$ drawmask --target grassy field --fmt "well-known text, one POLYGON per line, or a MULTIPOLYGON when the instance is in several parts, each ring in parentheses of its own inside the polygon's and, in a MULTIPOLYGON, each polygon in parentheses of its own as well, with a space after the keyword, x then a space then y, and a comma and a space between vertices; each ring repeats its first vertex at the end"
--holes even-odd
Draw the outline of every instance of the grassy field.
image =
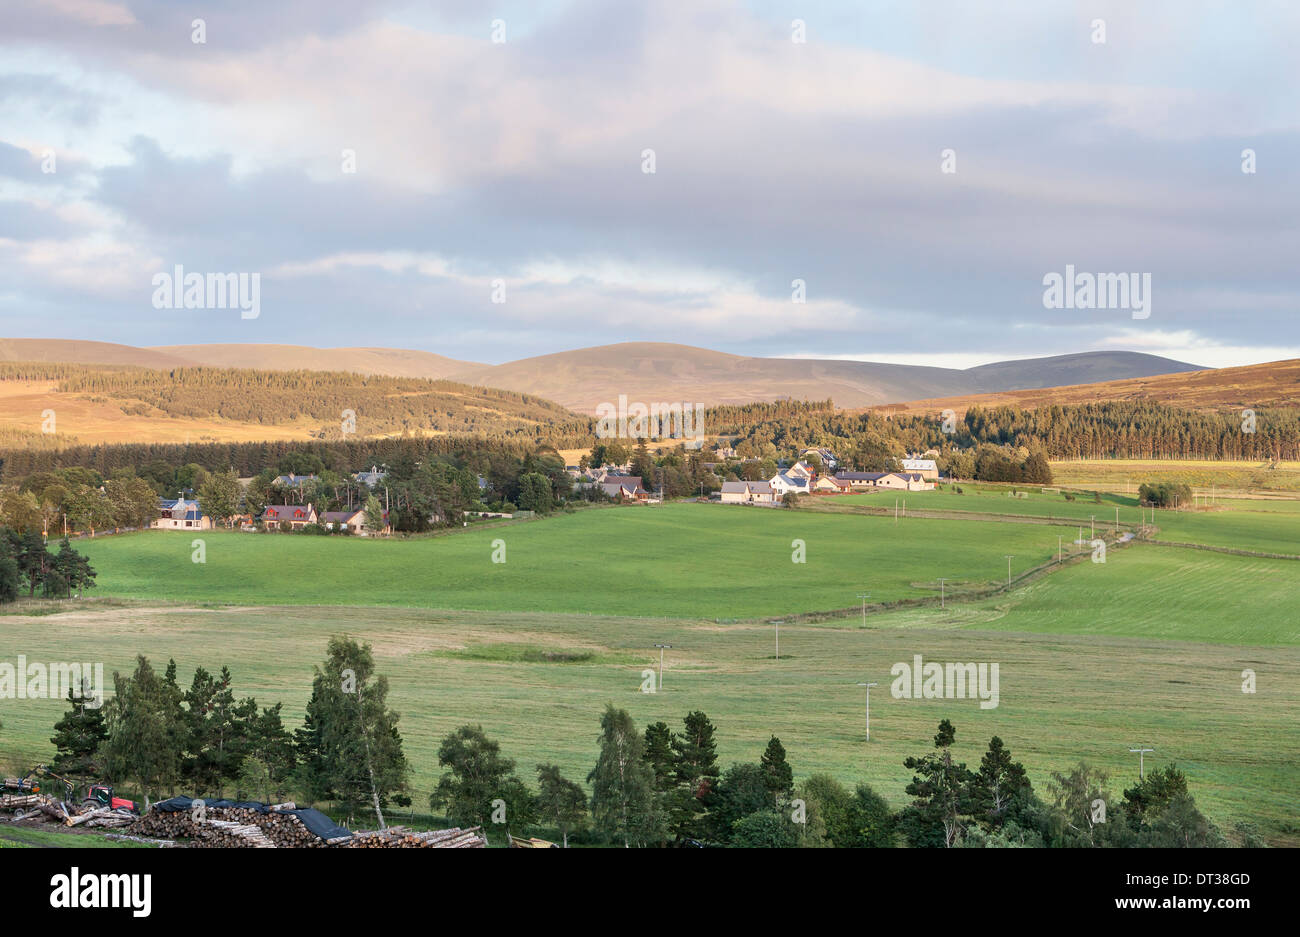
POLYGON ((984 583, 1004 580, 1010 553, 1015 573, 1048 560, 1056 554, 1058 534, 1072 541, 1077 529, 913 519, 896 525, 893 519, 674 502, 659 506, 585 511, 534 522, 407 541, 393 541, 205 531, 206 564, 191 562, 191 534, 154 531, 79 543, 99 571, 97 595, 250 604, 378 605, 735 619, 844 608, 858 604, 857 593, 866 589, 874 602, 926 595, 937 575, 984 583), (493 541, 505 541, 506 563, 492 563, 493 541), (791 562, 795 539, 806 543, 806 563, 791 562))
POLYGON ((1105 490, 1135 492, 1142 481, 1170 481, 1189 484, 1197 490, 1228 489, 1300 492, 1300 462, 1282 462, 1274 469, 1259 461, 1205 460, 1151 460, 1101 459, 1095 460, 1055 461, 1050 463, 1055 483, 1068 486, 1099 487, 1105 490))
MULTIPOLYGON (((826 511, 840 506, 873 505, 893 510, 895 498, 909 510, 939 510, 949 512, 980 513, 1054 518, 1066 526, 1073 524, 1072 540, 1082 524, 1084 536, 1090 536, 1093 517, 1098 531, 1111 531, 1118 521, 1119 530, 1136 527, 1144 515, 1136 497, 1115 493, 1100 493, 1100 504, 1087 495, 1068 502, 1060 492, 1036 487, 983 485, 978 483, 962 483, 960 496, 949 487, 925 492, 883 492, 819 498, 816 507, 826 511), (1010 497, 1012 488, 1023 497, 1010 497)), ((1156 510, 1154 523, 1159 529, 1155 539, 1275 553, 1300 555, 1300 500, 1273 500, 1221 497, 1207 507, 1180 511, 1156 510)), ((1153 512, 1146 508, 1145 515, 1149 523, 1153 512)))
MULTIPOLYGON (((1058 534, 1071 541, 1088 513, 1120 510, 1121 525, 1138 520, 1130 498, 1066 502, 1056 492, 1011 499, 994 487, 966 486, 967 494, 907 493, 908 507, 1071 518, 1063 525, 1017 524, 971 518, 894 519, 850 513, 861 503, 884 503, 879 495, 836 498, 829 513, 690 504, 588 511, 542 520, 403 542, 205 532, 207 563, 190 562, 192 535, 155 532, 79 542, 99 571, 102 597, 57 614, 4 616, 0 659, 104 661, 106 671, 129 668, 137 651, 161 664, 174 657, 186 682, 195 666, 231 666, 238 694, 285 704, 288 725, 297 726, 329 635, 347 633, 373 645, 380 670, 389 677, 420 805, 437 779, 436 750, 441 737, 464 721, 480 722, 531 780, 533 765, 549 760, 580 781, 595 761, 599 713, 607 701, 628 709, 640 725, 703 708, 717 724, 722 763, 757 758, 770 733, 782 737, 798 776, 824 770, 847 782, 868 781, 896 807, 905 803, 903 758, 924 752, 940 718, 955 721, 958 757, 976 764, 990 734, 1001 735, 1044 793, 1049 772, 1086 760, 1111 772, 1117 793, 1137 774, 1127 748, 1143 742, 1185 770, 1199 804, 1219 824, 1252 819, 1275 844, 1300 845, 1294 798, 1300 743, 1295 717, 1300 701, 1300 562, 1137 543, 1109 548, 1105 564, 1080 559, 980 599, 968 595, 1004 578, 1008 552, 1018 572, 1055 555, 1058 534), (892 699, 889 668, 916 655, 937 661, 998 662, 1001 674, 1000 705, 983 711, 975 701, 892 699), (774 658, 775 627, 756 618, 854 606, 864 587, 878 600, 938 595, 938 575, 947 578, 948 607, 914 606, 857 615, 780 625, 780 660, 774 658), (657 665, 656 641, 670 643, 662 693, 640 693, 643 670, 657 665), (872 701, 873 741, 861 739, 861 679, 881 681, 872 701), (791 564, 791 540, 805 540, 808 563, 791 564), (507 564, 491 563, 492 540, 506 540, 507 564), (1240 690, 1244 669, 1258 672, 1258 693, 1240 690)), ((1294 553, 1300 502, 1241 501, 1216 512, 1159 512, 1160 538, 1294 553)), ((60 701, 0 701, 0 769, 21 770, 50 756, 49 730, 64 708, 60 701)))
MULTIPOLYGON (((22 647, 32 659, 104 659, 107 670, 131 667, 131 654, 142 650, 160 665, 174 656, 187 683, 195 665, 232 667, 237 694, 286 703, 288 724, 297 726, 329 635, 346 632, 373 644, 379 669, 388 676, 420 802, 437 780, 436 748, 443 735, 465 721, 480 722, 529 777, 538 761, 556 761, 570 778, 584 779, 596 759, 600 709, 609 701, 629 710, 640 726, 661 718, 678 727, 685 711, 703 708, 717 724, 721 763, 757 759, 771 733, 782 738, 798 775, 825 770, 847 782, 868 781, 897 807, 905 803, 903 758, 926 751, 938 720, 951 717, 958 729, 957 755, 975 764, 990 735, 1000 734, 1043 790, 1049 773, 1085 759, 1112 772, 1118 791, 1137 774, 1127 749, 1140 741, 1157 748, 1156 763, 1175 761, 1187 772, 1199 803, 1220 824, 1253 817, 1274 842, 1297 842, 1293 779, 1300 748, 1294 713, 1300 701, 1300 648, 1258 647, 1100 635, 1032 634, 965 630, 966 620, 938 609, 871 616, 866 630, 855 621, 781 627, 781 659, 774 659, 774 629, 771 625, 533 613, 435 612, 414 609, 278 608, 89 610, 33 620, 22 647), (889 667, 918 653, 928 660, 999 662, 1000 705, 983 711, 975 701, 891 699, 889 667), (654 642, 670 642, 661 694, 640 693, 643 670, 658 665, 654 642), (872 699, 873 741, 862 742, 862 690, 853 684, 867 678, 882 682, 872 699), (1261 675, 1258 695, 1242 694, 1239 673, 1249 666, 1261 675)), ((49 757, 48 730, 64 707, 56 700, 6 705, 3 748, 13 763, 49 757)), ((1102 622, 1125 614, 1118 596, 1094 609, 1102 622)))

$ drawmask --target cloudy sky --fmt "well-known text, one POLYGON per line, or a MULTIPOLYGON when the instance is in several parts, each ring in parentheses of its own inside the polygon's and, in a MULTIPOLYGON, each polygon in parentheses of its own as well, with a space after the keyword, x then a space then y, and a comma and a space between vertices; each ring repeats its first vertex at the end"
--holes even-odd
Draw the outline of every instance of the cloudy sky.
POLYGON ((489 363, 615 341, 672 341, 743 354, 834 357, 954 366, 1093 349, 1138 349, 1211 366, 1300 357, 1300 57, 1300 5, 1283 2, 1040 0, 683 0, 679 2, 364 2, 353 0, 5 0, 0 6, 0 334, 153 344, 255 342, 408 347, 489 363), (155 309, 154 275, 180 265, 188 272, 260 274, 262 304, 255 320, 229 309, 155 309), (1069 265, 1081 272, 1151 274, 1150 316, 1136 320, 1129 309, 1045 309, 1043 277, 1069 265), (793 302, 792 281, 803 280, 806 302, 793 302), (1243 172, 1245 150, 1253 150, 1256 172, 1243 172))

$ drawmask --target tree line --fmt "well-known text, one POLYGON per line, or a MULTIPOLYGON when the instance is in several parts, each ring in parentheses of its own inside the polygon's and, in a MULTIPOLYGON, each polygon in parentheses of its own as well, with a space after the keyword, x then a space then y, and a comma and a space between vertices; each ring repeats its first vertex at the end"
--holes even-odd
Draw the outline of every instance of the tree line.
MULTIPOLYGON (((755 760, 720 765, 716 727, 704 711, 688 711, 677 730, 660 720, 639 731, 627 711, 608 704, 600 717, 595 758, 582 786, 551 763, 535 764, 533 786, 478 724, 463 724, 442 739, 437 756, 442 771, 428 804, 456 825, 516 832, 553 830, 566 846, 573 837, 593 845, 876 848, 1110 847, 1227 846, 1227 837, 1197 809, 1184 775, 1174 764, 1153 770, 1118 796, 1109 788, 1107 774, 1084 764, 1050 775, 1043 797, 1001 739, 993 736, 976 769, 955 758, 956 731, 950 720, 941 721, 931 749, 903 760, 913 777, 904 789, 908 802, 896 811, 866 783, 849 788, 827 774, 814 774, 797 783, 785 746, 773 735, 755 760)), ((198 666, 187 690, 179 684, 174 660, 160 676, 143 655, 132 674, 113 673, 115 695, 101 706, 72 690, 69 711, 55 724, 53 769, 68 776, 133 783, 147 801, 183 788, 193 796, 282 798, 293 792, 310 801, 332 801, 347 821, 373 817, 380 826, 390 805, 411 806, 410 771, 386 678, 376 671, 371 646, 338 635, 328 642, 325 662, 316 668, 301 728, 288 730, 280 704, 260 708, 252 697, 236 698, 228 668, 214 674, 198 666)), ((1233 830, 1244 845, 1261 845, 1259 834, 1247 823, 1233 830)))
POLYGON ((51 552, 39 530, 31 530, 21 533, 9 527, 0 527, 0 604, 16 601, 26 591, 27 598, 36 598, 38 590, 42 598, 69 599, 75 591, 79 599, 87 588, 94 587, 97 574, 86 557, 76 551, 66 537, 61 540, 57 552, 51 552))

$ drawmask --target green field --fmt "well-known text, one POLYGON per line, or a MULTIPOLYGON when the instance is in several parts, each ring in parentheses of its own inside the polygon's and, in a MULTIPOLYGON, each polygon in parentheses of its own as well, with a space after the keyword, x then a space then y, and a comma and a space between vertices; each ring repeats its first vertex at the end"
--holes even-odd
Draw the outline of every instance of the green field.
POLYGON ((916 520, 895 524, 892 519, 672 502, 663 506, 584 511, 532 522, 409 541, 203 531, 207 563, 192 563, 190 533, 155 532, 100 538, 79 544, 99 571, 97 594, 155 599, 248 604, 372 605, 737 619, 847 608, 865 588, 875 603, 929 594, 937 575, 987 583, 1006 580, 1006 554, 1014 554, 1013 573, 1054 558, 1059 534, 1072 541, 1077 528, 916 520), (506 543, 506 563, 492 563, 494 540, 506 543), (806 544, 806 563, 791 562, 796 538, 806 544))
MULTIPOLYGON (((1102 492, 1099 504, 1086 494, 1068 502, 1059 491, 1043 491, 1041 487, 995 486, 976 483, 962 483, 963 494, 954 494, 950 487, 928 492, 882 492, 820 498, 818 510, 831 510, 842 506, 871 505, 893 510, 896 499, 909 510, 981 513, 1056 518, 1063 524, 1081 525, 1088 536, 1094 521, 1098 531, 1111 531, 1117 522, 1121 530, 1138 526, 1144 514, 1150 524, 1153 511, 1140 509, 1136 496, 1102 492), (1013 487, 1024 497, 1008 496, 1013 487)), ((1221 497, 1207 508, 1178 511, 1157 509, 1154 513, 1157 539, 1275 553, 1300 554, 1300 500, 1272 501, 1257 499, 1221 497)))
MULTIPOLYGON (((817 770, 871 784, 896 807, 905 803, 903 758, 924 752, 940 718, 955 721, 958 756, 975 763, 990 734, 1001 735, 1044 792, 1048 774, 1085 759, 1112 772, 1117 792, 1136 774, 1127 749, 1141 741, 1186 771, 1198 802, 1217 823, 1252 819, 1274 844, 1300 845, 1294 797, 1300 754, 1300 617, 1300 562, 1137 543, 1109 547, 1105 564, 1089 562, 1086 554, 989 594, 1005 578, 1007 553, 1017 573, 1055 557, 1058 536, 1075 539, 1079 513, 1121 509, 1121 525, 1137 523, 1137 510, 1121 496, 1069 503, 1053 492, 1019 500, 973 485, 965 493, 907 493, 908 507, 954 511, 946 518, 868 516, 854 506, 882 502, 880 495, 820 499, 816 509, 788 511, 688 503, 601 510, 406 541, 205 532, 207 563, 191 563, 191 535, 155 532, 79 542, 99 571, 100 597, 55 614, 0 617, 0 659, 103 660, 107 671, 130 668, 135 652, 177 661, 185 681, 196 666, 231 666, 238 694, 285 704, 290 727, 298 723, 329 635, 347 633, 373 645, 380 670, 389 677, 420 806, 437 779, 436 750, 442 735, 466 721, 480 722, 528 776, 539 761, 556 761, 570 778, 584 779, 595 758, 599 713, 607 701, 628 709, 640 725, 703 708, 718 726, 720 760, 755 759, 771 733, 781 736, 799 777, 817 770), (1000 706, 982 711, 974 700, 893 700, 888 669, 916 654, 938 661, 999 662, 1000 706), (818 610, 856 608, 858 591, 871 591, 871 602, 936 596, 945 576, 948 603, 871 610, 864 629, 857 611, 781 625, 781 657, 773 659, 775 627, 760 619, 818 610), (640 693, 643 670, 658 663, 654 642, 671 642, 662 694, 640 693), (860 741, 862 679, 881 681, 872 699, 873 742, 860 741), (1005 522, 961 516, 967 512, 1071 518, 1065 525, 1005 522), (1258 693, 1240 690, 1244 669, 1258 673, 1258 693), (791 563, 793 539, 806 542, 807 564, 791 563), (492 564, 493 539, 507 542, 507 563, 492 564)), ((1218 511, 1159 514, 1160 538, 1293 553, 1300 503, 1242 501, 1218 511)), ((0 769, 21 770, 50 756, 49 729, 64 707, 60 701, 0 701, 0 769)))
MULTIPOLYGON (((232 667, 237 694, 286 703, 286 722, 297 725, 309 694, 312 673, 331 634, 346 632, 374 645, 378 667, 388 678, 421 806, 437 779, 436 750, 441 737, 464 721, 480 722, 527 774, 539 761, 556 761, 571 778, 584 779, 596 758, 599 714, 607 701, 628 709, 640 726, 661 718, 677 726, 686 711, 703 708, 717 724, 721 762, 756 759, 772 732, 782 738, 798 775, 825 770, 847 782, 868 781, 897 807, 905 803, 903 758, 925 751, 939 719, 950 717, 958 728, 957 755, 976 764, 990 734, 999 734, 1026 765, 1040 791, 1049 773, 1085 759, 1112 771, 1118 791, 1137 774, 1127 749, 1140 742, 1155 746, 1157 764, 1176 760, 1188 774, 1199 804, 1220 823, 1253 817, 1273 841, 1300 840, 1294 805, 1294 774, 1300 751, 1295 715, 1300 699, 1300 650, 1100 636, 1026 634, 955 630, 947 612, 884 614, 864 630, 855 623, 782 626, 780 660, 775 660, 772 625, 532 613, 432 612, 410 609, 285 608, 175 609, 141 608, 72 613, 36 620, 22 645, 33 659, 105 659, 107 670, 130 668, 132 652, 142 650, 159 664, 174 656, 186 683, 195 665, 232 667), (999 662, 1000 704, 983 711, 975 701, 895 700, 888 695, 889 667, 920 653, 928 660, 999 662), (670 642, 662 694, 641 694, 642 671, 658 665, 654 642, 670 642), (861 741, 863 679, 882 682, 872 698, 873 742, 861 741), (1258 695, 1240 692, 1240 671, 1249 666, 1261 675, 1258 695), (580 658, 578 662, 546 662, 539 649, 580 658)), ((48 729, 65 707, 55 700, 6 706, 3 735, 12 762, 49 757, 48 729)), ((1118 599, 1098 615, 1119 614, 1118 599)))

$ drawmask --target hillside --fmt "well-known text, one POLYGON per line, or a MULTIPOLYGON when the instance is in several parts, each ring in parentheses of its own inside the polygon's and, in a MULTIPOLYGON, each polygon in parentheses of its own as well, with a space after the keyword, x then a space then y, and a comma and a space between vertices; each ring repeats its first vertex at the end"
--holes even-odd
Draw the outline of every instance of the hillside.
POLYGON ((1012 406, 1026 408, 1093 403, 1103 401, 1149 400, 1189 409, 1272 408, 1300 406, 1300 358, 1262 364, 1050 387, 929 398, 871 407, 880 412, 920 414, 952 409, 960 414, 973 404, 983 407, 1012 406))
POLYGON ((353 413, 356 436, 466 434, 502 436, 575 426, 580 418, 555 403, 528 395, 443 381, 359 375, 345 372, 272 371, 191 367, 164 370, 122 366, 29 362, 0 364, 0 438, 29 447, 28 437, 38 434, 43 444, 52 439, 85 444, 137 442, 223 442, 341 438, 347 412, 353 413), (44 412, 53 411, 55 433, 41 434, 44 412))
POLYGON ((1096 352, 994 363, 966 370, 840 360, 745 357, 681 345, 662 343, 624 343, 539 356, 495 366, 480 366, 453 373, 456 380, 536 394, 557 401, 575 411, 590 413, 603 401, 616 402, 619 393, 638 401, 688 401, 716 405, 780 399, 833 399, 838 407, 861 407, 892 401, 976 393, 1005 389, 1038 388, 1091 379, 1107 380, 1198 370, 1198 366, 1150 355, 1127 352, 1096 352))
POLYGON ((148 350, 212 367, 278 370, 346 371, 365 374, 432 379, 446 378, 457 372, 482 366, 471 362, 462 361, 429 352, 415 350, 368 347, 316 348, 307 346, 274 344, 202 344, 195 345, 156 346, 148 350))
POLYGON ((998 362, 965 370, 844 360, 748 357, 680 344, 635 342, 571 350, 492 365, 461 361, 424 351, 368 347, 323 349, 297 345, 253 344, 176 345, 142 348, 104 343, 49 340, 10 340, 0 343, 0 359, 115 364, 163 368, 194 365, 268 370, 341 371, 397 377, 443 379, 512 391, 551 400, 577 412, 591 414, 601 402, 615 403, 621 393, 633 401, 670 401, 725 405, 782 399, 831 399, 840 407, 852 408, 901 401, 1134 378, 1200 370, 1196 365, 1134 352, 1095 352, 998 362))
POLYGON ((168 351, 106 342, 52 339, 12 339, 0 339, 0 361, 14 361, 89 364, 124 365, 155 368, 168 368, 194 365, 197 361, 168 351))

